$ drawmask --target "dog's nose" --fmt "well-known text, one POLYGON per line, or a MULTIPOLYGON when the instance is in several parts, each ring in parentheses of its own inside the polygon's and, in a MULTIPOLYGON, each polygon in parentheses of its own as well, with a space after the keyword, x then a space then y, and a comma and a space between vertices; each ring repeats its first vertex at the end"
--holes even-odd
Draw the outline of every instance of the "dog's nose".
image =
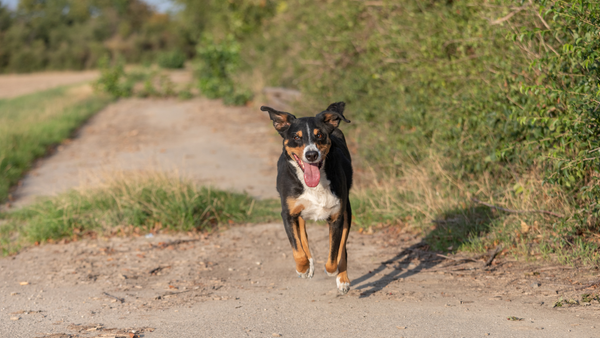
POLYGON ((319 155, 317 151, 307 151, 305 155, 306 159, 311 162, 317 160, 319 155))

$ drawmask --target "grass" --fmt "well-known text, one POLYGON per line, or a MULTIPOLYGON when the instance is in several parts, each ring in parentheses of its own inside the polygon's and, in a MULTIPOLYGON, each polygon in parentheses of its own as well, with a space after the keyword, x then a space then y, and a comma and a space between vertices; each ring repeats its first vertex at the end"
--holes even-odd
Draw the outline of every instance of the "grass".
POLYGON ((126 234, 137 234, 161 231, 207 231, 218 225, 252 222, 264 222, 279 219, 279 202, 272 200, 256 200, 245 194, 231 193, 198 186, 188 180, 163 173, 139 173, 133 174, 113 173, 103 178, 103 183, 97 186, 72 190, 56 197, 41 200, 30 206, 8 213, 0 214, 0 219, 4 219, 6 223, 0 226, 0 251, 6 255, 14 252, 24 245, 55 241, 66 238, 71 240, 87 236, 126 234))
POLYGON ((87 86, 62 87, 10 99, 0 99, 0 202, 10 197, 10 188, 18 183, 24 173, 31 168, 33 161, 47 154, 49 149, 67 138, 86 120, 105 106, 111 101, 107 96, 94 94, 91 88, 87 86))
POLYGON ((433 155, 417 164, 407 162, 400 166, 401 173, 377 178, 363 179, 351 195, 356 226, 366 228, 377 225, 402 227, 405 231, 420 234, 433 250, 439 251, 484 253, 499 246, 503 248, 502 254, 522 260, 541 260, 569 264, 596 265, 600 263, 600 240, 594 223, 581 225, 572 197, 556 185, 544 184, 540 174, 536 170, 514 177, 511 181, 495 179, 490 173, 458 179, 452 175, 443 159, 433 155), (498 210, 473 202, 473 197, 499 207, 515 210, 549 210, 565 217, 555 217, 539 213, 511 213, 498 210))

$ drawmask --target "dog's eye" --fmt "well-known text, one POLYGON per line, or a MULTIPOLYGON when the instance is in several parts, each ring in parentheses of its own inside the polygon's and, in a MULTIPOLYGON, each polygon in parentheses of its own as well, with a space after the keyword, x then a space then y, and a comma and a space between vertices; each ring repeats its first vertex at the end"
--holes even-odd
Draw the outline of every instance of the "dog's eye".
POLYGON ((302 138, 300 136, 296 135, 295 134, 294 139, 296 141, 298 141, 302 138))
POLYGON ((322 133, 320 132, 318 132, 316 136, 318 140, 319 139, 322 139, 324 137, 322 133))

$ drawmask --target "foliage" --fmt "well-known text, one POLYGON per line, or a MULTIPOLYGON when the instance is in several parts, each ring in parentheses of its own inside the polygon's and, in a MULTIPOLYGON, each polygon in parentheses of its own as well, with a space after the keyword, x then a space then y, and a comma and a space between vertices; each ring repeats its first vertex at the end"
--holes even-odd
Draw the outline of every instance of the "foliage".
POLYGON ((43 200, 14 212, 0 215, 9 222, 0 227, 0 247, 5 254, 15 251, 20 244, 29 244, 66 238, 70 239, 93 234, 114 234, 119 229, 133 228, 133 233, 141 233, 162 231, 207 231, 218 225, 223 225, 261 220, 273 220, 277 215, 277 206, 271 200, 257 201, 246 195, 220 191, 205 187, 198 187, 189 181, 159 173, 130 175, 114 173, 105 179, 105 185, 91 189, 71 191, 54 198, 43 200), (13 237, 12 241, 5 239, 13 237))
POLYGON ((107 58, 101 59, 100 68, 101 73, 99 78, 94 84, 95 89, 100 92, 109 94, 114 98, 120 98, 133 96, 142 97, 177 97, 181 99, 191 99, 194 95, 190 89, 189 84, 179 88, 173 83, 168 72, 155 69, 151 67, 132 67, 126 72, 124 66, 121 62, 110 63, 107 58))
POLYGON ((233 104, 240 105, 244 104, 251 98, 251 94, 247 91, 241 91, 236 88, 233 79, 235 72, 239 70, 240 64, 240 45, 232 36, 228 36, 221 41, 209 36, 205 36, 203 40, 199 45, 197 49, 197 64, 196 75, 199 80, 199 88, 202 94, 209 98, 223 98, 226 104, 233 104))
POLYGON ((179 48, 184 50, 189 48, 179 34, 180 27, 168 15, 156 13, 144 2, 140 0, 123 1, 99 0, 80 1, 76 0, 51 0, 45 1, 21 0, 16 11, 10 13, 4 7, 0 7, 0 72, 28 72, 45 69, 82 69, 95 67, 102 56, 109 55, 113 58, 122 57, 128 62, 138 62, 154 59, 158 51, 179 48))
POLYGON ((170 69, 179 69, 184 68, 185 63, 186 59, 186 55, 181 51, 176 49, 176 50, 167 51, 159 53, 157 58, 157 62, 160 67, 170 69))
POLYGON ((109 97, 94 95, 88 86, 68 88, 64 87, 10 99, 0 100, 0 201, 5 200, 9 195, 9 188, 15 185, 25 172, 30 169, 33 161, 43 156, 54 146, 70 136, 74 130, 95 113, 111 101, 109 97))
POLYGON ((105 57, 99 61, 100 76, 94 85, 97 90, 107 93, 114 98, 125 97, 131 96, 133 90, 131 81, 126 80, 123 62, 118 62, 111 66, 109 58, 105 57))
POLYGON ((275 14, 279 1, 271 0, 253 0, 231 1, 205 0, 181 0, 177 1, 187 9, 178 14, 180 22, 189 40, 196 41, 196 76, 199 80, 199 88, 202 94, 210 98, 223 98, 224 104, 243 105, 252 98, 252 93, 248 88, 253 84, 244 83, 237 77, 243 68, 248 69, 249 65, 241 58, 240 41, 246 40, 259 32, 265 22, 275 14))
POLYGON ((520 105, 514 109, 511 118, 522 126, 522 142, 507 144, 506 148, 498 150, 499 156, 506 156, 512 152, 535 152, 539 161, 545 164, 547 182, 561 185, 574 194, 582 206, 581 221, 596 231, 600 229, 598 222, 600 187, 598 183, 600 160, 600 143, 598 139, 600 132, 600 63, 600 26, 596 23, 600 15, 600 4, 593 1, 540 1, 539 10, 550 22, 531 29, 524 29, 508 36, 532 56, 530 72, 534 80, 520 83, 520 105), (527 43, 537 49, 528 48, 527 43))

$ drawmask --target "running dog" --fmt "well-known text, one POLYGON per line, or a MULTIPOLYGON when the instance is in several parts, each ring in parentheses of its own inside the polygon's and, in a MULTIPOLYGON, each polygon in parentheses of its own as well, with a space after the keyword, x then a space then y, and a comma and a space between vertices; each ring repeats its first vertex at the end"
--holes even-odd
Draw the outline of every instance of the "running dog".
POLYGON ((329 225, 329 253, 325 268, 327 275, 336 276, 337 288, 342 295, 349 291, 350 283, 347 272, 347 259, 346 244, 351 224, 352 215, 349 197, 353 173, 350 154, 342 131, 338 128, 341 121, 350 122, 343 115, 345 102, 338 102, 332 104, 324 111, 313 117, 297 118, 289 113, 262 106, 260 110, 268 112, 275 128, 283 139, 283 150, 278 162, 277 189, 280 195, 282 208, 281 214, 286 232, 292 248, 298 275, 303 278, 312 278, 314 274, 314 262, 309 246, 306 230, 306 220, 327 220, 329 225))

